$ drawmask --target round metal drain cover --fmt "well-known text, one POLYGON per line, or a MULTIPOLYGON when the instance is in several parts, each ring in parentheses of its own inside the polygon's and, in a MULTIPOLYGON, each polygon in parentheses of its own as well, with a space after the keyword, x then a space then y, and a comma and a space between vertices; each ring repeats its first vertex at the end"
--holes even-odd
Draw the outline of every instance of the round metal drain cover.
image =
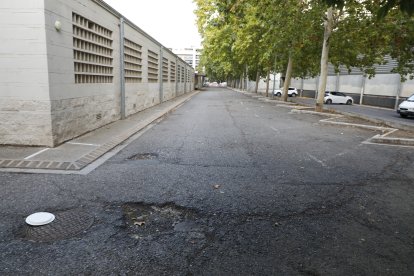
POLYGON ((158 158, 158 154, 156 153, 141 153, 133 155, 129 157, 128 156, 128 160, 147 160, 154 159, 158 158))
POLYGON ((22 232, 23 238, 27 240, 38 242, 50 242, 70 238, 79 234, 85 231, 91 227, 94 221, 93 217, 83 211, 83 210, 76 209, 74 210, 68 210, 59 212, 55 212, 55 220, 47 225, 37 226, 33 226, 25 225, 22 232))

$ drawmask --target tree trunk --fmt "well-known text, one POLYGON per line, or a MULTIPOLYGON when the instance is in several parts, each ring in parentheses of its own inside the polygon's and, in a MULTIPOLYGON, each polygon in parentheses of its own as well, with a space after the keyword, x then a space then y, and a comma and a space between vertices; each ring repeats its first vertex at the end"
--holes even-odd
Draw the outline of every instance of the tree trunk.
POLYGON ((327 16, 324 23, 324 36, 322 52, 321 59, 321 66, 320 79, 319 83, 317 101, 315 110, 319 112, 323 111, 324 98, 326 87, 327 80, 328 62, 329 57, 330 37, 332 32, 333 20, 333 8, 329 7, 327 11, 327 16))
POLYGON ((258 93, 258 89, 260 78, 260 71, 257 71, 256 77, 255 92, 256 93, 258 93))
POLYGON ((248 67, 246 64, 245 69, 245 87, 247 93, 248 91, 249 78, 248 73, 248 67))
POLYGON ((292 73, 293 64, 293 60, 290 54, 289 56, 288 65, 287 67, 285 79, 283 89, 282 99, 286 102, 288 97, 288 89, 290 85, 292 73))
POLYGON ((243 73, 240 77, 240 89, 243 91, 244 86, 243 81, 244 83, 244 78, 243 73))
POLYGON ((266 85, 266 97, 268 97, 269 88, 270 76, 270 71, 267 72, 266 85))

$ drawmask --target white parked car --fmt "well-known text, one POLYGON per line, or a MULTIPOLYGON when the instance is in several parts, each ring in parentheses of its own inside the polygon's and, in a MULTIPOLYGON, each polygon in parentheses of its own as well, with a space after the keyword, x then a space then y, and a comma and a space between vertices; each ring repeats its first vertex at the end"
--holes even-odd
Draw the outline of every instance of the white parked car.
POLYGON ((414 116, 414 94, 413 94, 406 100, 401 103, 398 107, 397 111, 400 115, 400 116, 404 118, 408 116, 414 116))
POLYGON ((353 98, 344 94, 345 93, 337 92, 327 92, 329 91, 325 92, 324 102, 327 104, 345 104, 349 105, 353 104, 353 98))
MULTIPOLYGON (((298 95, 298 92, 296 88, 294 87, 289 87, 288 90, 288 96, 295 97, 298 95)), ((278 89, 273 92, 275 96, 281 96, 283 92, 281 87, 281 89, 278 89)))

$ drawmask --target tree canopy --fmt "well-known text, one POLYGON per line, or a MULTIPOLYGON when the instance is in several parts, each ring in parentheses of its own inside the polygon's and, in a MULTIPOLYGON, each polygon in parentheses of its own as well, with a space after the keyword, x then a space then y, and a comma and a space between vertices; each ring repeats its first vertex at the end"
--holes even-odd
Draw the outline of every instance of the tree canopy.
POLYGON ((203 40, 203 50, 201 63, 209 76, 220 80, 240 78, 249 67, 249 77, 252 78, 258 73, 264 77, 270 71, 285 74, 288 87, 291 77, 313 77, 321 74, 322 47, 327 46, 326 59, 338 70, 340 66, 350 69, 356 66, 372 77, 375 73, 375 65, 386 62, 385 57, 390 56, 398 61, 398 67, 393 70, 402 76, 403 81, 408 74, 414 73, 414 25, 412 0, 296 0, 285 1, 279 0, 195 0, 198 27, 203 40), (332 23, 327 37, 327 13, 330 9, 332 13, 332 23))

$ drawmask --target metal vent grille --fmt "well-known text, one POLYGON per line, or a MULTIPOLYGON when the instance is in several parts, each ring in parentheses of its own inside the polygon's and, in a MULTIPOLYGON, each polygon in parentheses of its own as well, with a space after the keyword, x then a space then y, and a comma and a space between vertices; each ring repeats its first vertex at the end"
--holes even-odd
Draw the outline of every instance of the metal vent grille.
MULTIPOLYGON (((385 57, 386 64, 376 65, 374 66, 376 74, 388 74, 392 73, 391 71, 398 66, 398 65, 397 61, 388 56, 385 57)), ((339 69, 339 74, 342 75, 361 75, 365 74, 358 68, 354 67, 352 67, 350 73, 348 70, 345 66, 340 66, 339 69)), ((328 64, 328 75, 336 75, 333 64, 328 64)))

